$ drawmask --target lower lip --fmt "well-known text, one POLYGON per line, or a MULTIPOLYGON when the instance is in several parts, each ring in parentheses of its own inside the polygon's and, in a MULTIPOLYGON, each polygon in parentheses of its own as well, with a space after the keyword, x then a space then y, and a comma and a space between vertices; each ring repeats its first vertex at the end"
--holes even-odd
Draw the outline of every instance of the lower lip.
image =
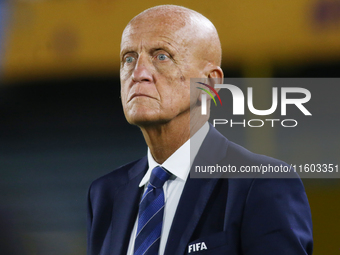
POLYGON ((141 97, 152 98, 146 95, 138 95, 133 97, 130 99, 130 101, 134 99, 135 98, 140 98, 141 97))

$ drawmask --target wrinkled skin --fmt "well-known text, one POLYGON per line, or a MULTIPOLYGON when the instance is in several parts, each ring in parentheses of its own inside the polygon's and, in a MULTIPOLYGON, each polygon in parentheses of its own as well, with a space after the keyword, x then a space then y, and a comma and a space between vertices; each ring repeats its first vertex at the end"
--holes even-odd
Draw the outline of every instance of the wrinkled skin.
MULTIPOLYGON (((198 99, 201 91, 197 90, 197 94, 190 95, 190 78, 206 78, 223 77, 222 71, 219 67, 221 55, 220 45, 217 33, 212 24, 204 17, 190 10, 175 6, 160 6, 148 10, 135 17, 124 30, 121 43, 121 67, 120 71, 121 83, 121 95, 124 112, 128 122, 140 127, 153 156, 158 163, 162 163, 190 137, 190 96, 198 99)), ((195 114, 191 113, 191 124, 195 119, 197 114, 197 125, 192 125, 198 130, 206 121, 198 117, 199 111, 195 114)))

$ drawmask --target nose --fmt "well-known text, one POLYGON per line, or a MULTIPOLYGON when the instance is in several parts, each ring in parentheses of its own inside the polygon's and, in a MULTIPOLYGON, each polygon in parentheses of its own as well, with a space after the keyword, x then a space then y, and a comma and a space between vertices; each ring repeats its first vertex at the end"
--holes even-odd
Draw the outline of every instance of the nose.
POLYGON ((138 59, 132 75, 132 80, 135 82, 144 82, 142 81, 150 82, 152 81, 151 64, 148 60, 146 56, 144 56, 141 54, 138 59))

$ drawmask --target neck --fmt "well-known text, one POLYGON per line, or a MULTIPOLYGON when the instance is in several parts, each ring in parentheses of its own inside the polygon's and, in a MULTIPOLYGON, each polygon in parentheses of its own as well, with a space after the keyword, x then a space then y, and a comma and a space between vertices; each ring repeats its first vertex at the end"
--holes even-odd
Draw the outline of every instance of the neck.
POLYGON ((179 148, 194 134, 202 127, 207 120, 207 118, 198 118, 195 122, 195 119, 191 119, 192 123, 190 123, 190 118, 186 118, 185 120, 174 119, 171 121, 164 124, 152 125, 148 126, 140 127, 143 134, 145 140, 148 146, 153 157, 157 163, 162 164, 166 160, 179 148))

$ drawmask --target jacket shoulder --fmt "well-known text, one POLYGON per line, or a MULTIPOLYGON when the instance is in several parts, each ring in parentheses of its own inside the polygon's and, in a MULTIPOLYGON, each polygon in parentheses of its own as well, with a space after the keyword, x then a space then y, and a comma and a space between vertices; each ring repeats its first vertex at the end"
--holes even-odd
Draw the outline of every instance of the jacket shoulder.
POLYGON ((229 141, 228 147, 227 156, 230 160, 237 162, 240 162, 250 164, 259 164, 264 163, 268 164, 279 165, 283 164, 284 165, 288 165, 284 161, 268 156, 252 152, 245 148, 233 142, 229 141))
POLYGON ((292 166, 281 160, 268 156, 255 153, 252 152, 239 145, 229 141, 228 146, 227 152, 225 158, 220 162, 221 164, 230 165, 237 169, 237 173, 231 174, 235 177, 246 178, 299 178, 298 174, 295 171, 292 166))
POLYGON ((147 163, 147 158, 146 156, 142 158, 129 163, 125 165, 121 166, 107 174, 104 175, 93 181, 90 187, 91 192, 93 192, 102 191, 108 189, 112 191, 113 187, 115 190, 117 189, 122 185, 126 184, 127 182, 141 173, 145 170, 148 164, 147 163))

